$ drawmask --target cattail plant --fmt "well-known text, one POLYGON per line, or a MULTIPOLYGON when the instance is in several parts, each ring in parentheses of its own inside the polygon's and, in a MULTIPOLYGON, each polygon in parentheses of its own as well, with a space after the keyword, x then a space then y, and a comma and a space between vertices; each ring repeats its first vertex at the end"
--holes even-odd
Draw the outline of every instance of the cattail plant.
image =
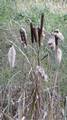
POLYGON ((60 65, 62 58, 62 52, 60 48, 59 47, 59 43, 63 41, 64 37, 63 38, 62 32, 61 34, 59 30, 55 30, 52 34, 51 32, 48 42, 48 48, 50 48, 50 51, 48 51, 49 53, 48 52, 49 56, 49 62, 51 65, 51 66, 50 70, 53 71, 53 79, 51 83, 51 86, 54 87, 51 93, 50 92, 49 90, 49 94, 50 93, 48 104, 49 102, 48 107, 48 119, 51 120, 55 120, 60 119, 61 113, 60 100, 59 95, 58 91, 59 93, 58 89, 59 91, 59 82, 58 84, 59 80, 58 82, 59 70, 58 72, 59 68, 58 70, 58 65, 60 65), (56 110, 57 108, 58 112, 56 110), (54 62, 53 60, 54 58, 54 62), (57 85, 57 89, 56 87, 57 85))
MULTIPOLYGON (((59 82, 60 80, 58 79, 59 73, 59 69, 55 68, 54 64, 55 65, 57 66, 61 65, 62 56, 62 52, 59 46, 60 41, 63 41, 64 38, 61 32, 58 30, 53 31, 53 33, 50 33, 50 35, 49 39, 47 43, 48 44, 48 48, 46 48, 47 51, 44 57, 45 58, 48 56, 50 61, 50 58, 52 63, 51 66, 53 64, 53 68, 51 69, 48 68, 48 62, 46 60, 46 64, 44 66, 47 66, 47 68, 44 69, 43 65, 43 63, 40 62, 40 51, 42 51, 41 46, 42 48, 41 42, 42 44, 42 37, 46 38, 45 37, 45 30, 43 26, 44 22, 44 14, 42 14, 41 17, 41 21, 40 26, 36 27, 37 26, 34 26, 32 22, 30 23, 31 37, 32 47, 30 44, 29 46, 34 49, 33 47, 35 47, 36 56, 37 58, 37 63, 34 55, 32 51, 32 57, 27 58, 28 54, 28 46, 27 49, 27 57, 26 54, 14 43, 12 41, 13 44, 9 50, 8 55, 8 60, 11 68, 13 69, 15 66, 16 52, 15 47, 17 47, 17 48, 24 56, 29 64, 30 65, 26 64, 24 57, 23 59, 24 59, 22 66, 23 71, 21 71, 21 74, 24 76, 19 76, 22 77, 23 82, 21 81, 17 86, 14 86, 14 91, 12 85, 13 85, 12 81, 16 75, 14 72, 14 77, 12 77, 11 81, 8 81, 7 96, 3 98, 6 98, 6 103, 5 107, 2 101, 4 100, 1 100, 1 107, 3 107, 3 109, 2 113, 6 115, 3 116, 7 116, 9 117, 4 117, 4 119, 13 120, 63 120, 62 116, 61 116, 60 97, 57 88, 59 88, 58 80, 59 82), (53 57, 55 59, 54 62, 52 61, 53 57), (48 71, 48 75, 47 76, 46 70, 48 71), (31 58, 33 62, 31 64, 31 58), (29 68, 30 67, 31 67, 30 71, 29 68), (35 62, 33 60, 34 58, 35 62), (22 87, 17 87, 20 86, 22 87), (49 54, 49 56, 47 55, 49 54)), ((27 34, 25 29, 21 27, 20 31, 21 43, 23 46, 27 46, 28 45, 27 40, 27 34)), ((1 94, 0 93, 1 99, 3 99, 1 94)), ((30 52, 30 56, 31 56, 31 50, 30 52)), ((57 67, 59 68, 61 67, 57 67)), ((20 79, 22 78, 18 78, 20 79)), ((16 78, 17 80, 17 77, 16 78)))
MULTIPOLYGON (((11 46, 13 47, 10 47, 8 54, 8 60, 10 67, 10 68, 12 71, 15 66, 16 56, 16 51, 14 45, 11 46)), ((11 82, 8 89, 9 89, 8 92, 7 98, 8 100, 8 113, 11 112, 12 114, 12 108, 11 101, 11 97, 12 91, 11 93, 12 85, 12 80, 11 82)))
POLYGON ((55 51, 54 55, 56 60, 56 63, 59 64, 61 63, 62 56, 62 52, 60 48, 59 47, 59 42, 64 40, 64 38, 62 34, 61 32, 60 34, 60 31, 56 29, 55 31, 51 33, 51 37, 49 39, 48 43, 48 47, 54 50, 55 51))

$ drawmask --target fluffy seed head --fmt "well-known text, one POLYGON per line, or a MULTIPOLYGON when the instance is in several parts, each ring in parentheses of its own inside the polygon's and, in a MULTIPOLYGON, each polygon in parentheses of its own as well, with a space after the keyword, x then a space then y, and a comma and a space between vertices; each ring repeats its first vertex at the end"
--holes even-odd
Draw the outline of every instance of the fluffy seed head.
POLYGON ((23 116, 21 120, 25 120, 25 116, 23 116))
POLYGON ((62 59, 62 52, 60 48, 58 48, 57 51, 56 56, 56 60, 58 64, 60 64, 62 59))
POLYGON ((13 46, 9 49, 8 56, 8 60, 10 67, 10 68, 14 68, 15 65, 16 53, 15 47, 12 45, 13 46))
POLYGON ((53 36, 51 36, 48 41, 48 47, 54 50, 55 50, 55 37, 53 36))
POLYGON ((43 26, 42 31, 42 37, 45 37, 45 30, 43 26))
POLYGON ((48 81, 48 77, 44 70, 44 68, 40 66, 36 66, 35 74, 38 76, 40 76, 44 79, 46 80, 44 81, 48 81))
POLYGON ((64 41, 64 37, 63 34, 58 30, 60 29, 57 29, 52 33, 57 36, 57 37, 60 41, 64 41))

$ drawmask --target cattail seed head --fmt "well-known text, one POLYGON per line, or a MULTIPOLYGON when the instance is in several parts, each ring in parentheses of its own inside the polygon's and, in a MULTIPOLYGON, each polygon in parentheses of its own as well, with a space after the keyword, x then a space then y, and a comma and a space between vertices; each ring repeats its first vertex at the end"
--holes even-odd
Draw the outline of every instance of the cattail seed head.
POLYGON ((20 29, 21 42, 22 44, 27 46, 27 34, 25 29, 23 28, 20 29))
POLYGON ((42 31, 42 37, 45 37, 45 28, 43 26, 42 31))
POLYGON ((44 70, 44 68, 40 66, 36 66, 35 74, 38 76, 42 76, 40 77, 42 78, 46 81, 48 81, 48 77, 44 70))
POLYGON ((59 65, 61 63, 62 57, 62 52, 60 48, 58 48, 56 52, 56 61, 59 65))
POLYGON ((31 21, 30 25, 31 35, 31 39, 32 45, 34 43, 34 39, 33 30, 33 25, 31 21))
POLYGON ((48 47, 54 50, 55 50, 55 37, 53 36, 51 36, 48 41, 48 47))
POLYGON ((14 68, 15 65, 16 53, 15 47, 12 45, 12 47, 10 47, 8 54, 8 59, 10 67, 10 68, 14 68))
POLYGON ((62 33, 58 30, 60 29, 57 29, 52 33, 59 39, 57 40, 64 41, 64 37, 62 33))
POLYGON ((37 42, 38 36, 37 32, 38 32, 36 27, 33 27, 33 35, 35 42, 37 42))
POLYGON ((25 116, 23 116, 21 120, 25 120, 25 116))

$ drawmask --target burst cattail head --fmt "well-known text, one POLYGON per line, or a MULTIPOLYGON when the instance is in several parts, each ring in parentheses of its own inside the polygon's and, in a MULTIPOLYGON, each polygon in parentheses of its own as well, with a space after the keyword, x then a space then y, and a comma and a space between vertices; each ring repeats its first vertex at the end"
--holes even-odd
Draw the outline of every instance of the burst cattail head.
POLYGON ((58 30, 60 29, 56 29, 53 33, 60 41, 64 41, 64 37, 63 34, 58 30))
POLYGON ((10 68, 14 68, 15 64, 16 55, 16 51, 14 45, 11 46, 13 47, 10 47, 8 54, 8 60, 10 67, 10 68))
POLYGON ((23 116, 21 120, 25 120, 25 116, 23 116))
POLYGON ((56 61, 59 65, 61 63, 62 57, 62 52, 60 48, 58 48, 56 54, 56 61))
POLYGON ((55 50, 55 37, 52 35, 51 35, 48 41, 48 47, 54 50, 55 50))
POLYGON ((40 77, 42 78, 46 81, 48 81, 48 77, 44 70, 44 68, 40 66, 36 66, 35 74, 38 76, 42 76, 40 77))
POLYGON ((64 37, 60 31, 58 30, 60 29, 56 29, 53 33, 52 31, 52 35, 56 36, 55 37, 55 44, 57 48, 59 41, 64 41, 64 37))

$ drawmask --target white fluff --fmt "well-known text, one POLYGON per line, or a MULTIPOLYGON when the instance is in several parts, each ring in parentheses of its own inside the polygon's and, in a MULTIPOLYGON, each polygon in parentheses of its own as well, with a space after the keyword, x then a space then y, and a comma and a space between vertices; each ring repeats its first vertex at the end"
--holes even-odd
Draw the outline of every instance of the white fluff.
POLYGON ((47 111, 44 112, 43 120, 45 120, 45 119, 47 115, 47 111))
POLYGON ((48 77, 44 70, 44 68, 40 66, 36 66, 35 74, 38 76, 39 75, 47 82, 48 81, 48 77))
POLYGON ((57 36, 60 41, 64 41, 64 37, 63 34, 58 30, 60 29, 56 29, 53 34, 57 36), (56 33, 56 31, 57 31, 57 32, 56 33))
POLYGON ((23 116, 21 120, 25 120, 25 116, 23 116))
POLYGON ((10 67, 10 68, 14 68, 15 65, 16 53, 15 47, 12 45, 12 46, 9 50, 8 55, 8 59, 10 67))
POLYGON ((57 49, 56 57, 57 63, 60 64, 62 59, 62 52, 60 48, 57 49))
POLYGON ((57 34, 58 38, 62 41, 64 41, 64 37, 60 31, 58 35, 57 34))
POLYGON ((45 37, 45 30, 43 26, 42 33, 42 37, 45 37))
POLYGON ((55 40, 54 35, 53 37, 49 38, 48 44, 49 48, 53 48, 51 49, 55 50, 55 40))

